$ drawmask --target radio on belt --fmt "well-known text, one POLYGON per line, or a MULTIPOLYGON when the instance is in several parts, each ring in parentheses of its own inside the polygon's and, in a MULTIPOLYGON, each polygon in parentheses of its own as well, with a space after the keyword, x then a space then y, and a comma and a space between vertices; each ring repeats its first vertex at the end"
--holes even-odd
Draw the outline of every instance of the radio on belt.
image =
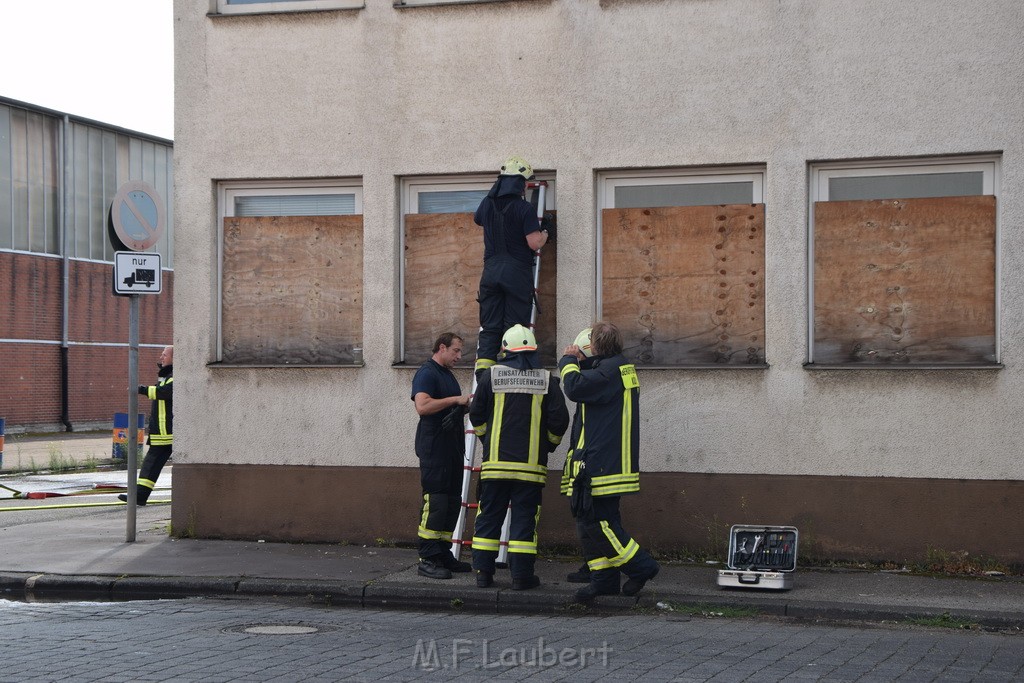
POLYGON ((717 585, 724 587, 753 588, 787 590, 792 588, 797 558, 798 532, 797 527, 787 526, 753 525, 733 525, 731 529, 727 564, 728 569, 718 570, 717 585))

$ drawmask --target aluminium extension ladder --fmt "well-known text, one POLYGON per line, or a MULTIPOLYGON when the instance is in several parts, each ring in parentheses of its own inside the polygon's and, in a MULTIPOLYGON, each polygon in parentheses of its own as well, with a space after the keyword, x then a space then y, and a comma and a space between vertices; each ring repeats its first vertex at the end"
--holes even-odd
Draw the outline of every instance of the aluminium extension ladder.
MULTIPOLYGON (((452 538, 452 554, 458 560, 463 546, 472 546, 472 532, 469 540, 463 539, 467 526, 468 509, 478 510, 478 503, 469 501, 472 474, 481 472, 481 467, 476 464, 476 449, 478 442, 467 412, 465 419, 465 449, 460 512, 452 538)), ((537 312, 537 302, 541 254, 539 248, 536 252, 533 273, 533 283, 534 293, 529 326, 535 331, 537 312)), ((504 565, 507 561, 508 545, 510 529, 510 509, 506 514, 501 533, 497 564, 504 565)), ((527 182, 527 189, 533 188, 539 220, 543 219, 547 185, 546 181, 527 182)), ((475 394, 477 387, 476 373, 474 371, 471 394, 475 394)))

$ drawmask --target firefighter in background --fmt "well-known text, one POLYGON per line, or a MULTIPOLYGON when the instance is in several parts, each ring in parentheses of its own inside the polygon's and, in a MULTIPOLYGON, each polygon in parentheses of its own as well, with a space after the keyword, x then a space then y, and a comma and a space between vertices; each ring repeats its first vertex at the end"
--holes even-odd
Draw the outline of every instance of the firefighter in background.
POLYGON ((457 561, 451 551, 452 537, 461 507, 461 492, 465 446, 463 417, 470 395, 462 395, 460 386, 452 370, 461 357, 464 339, 452 332, 445 332, 434 341, 431 357, 417 370, 412 383, 411 397, 419 418, 415 439, 415 451, 419 461, 423 499, 418 532, 420 561, 417 569, 418 575, 439 579, 451 579, 453 572, 471 572, 469 563, 457 561))
POLYGON ((546 244, 555 223, 546 219, 542 225, 532 204, 524 199, 527 180, 533 177, 533 167, 521 157, 511 156, 502 165, 498 178, 475 212, 474 220, 484 231, 484 265, 478 289, 480 328, 475 369, 478 374, 495 363, 500 346, 502 332, 515 324, 530 325, 534 292, 533 269, 536 252, 546 244))
POLYGON ((594 365, 589 369, 581 368, 582 352, 577 344, 568 345, 559 363, 566 396, 580 405, 581 426, 579 440, 574 446, 574 469, 572 507, 585 557, 591 571, 590 583, 576 592, 577 601, 587 603, 599 595, 635 595, 660 571, 657 563, 622 527, 620 508, 621 495, 639 493, 639 384, 634 365, 628 364, 622 354, 623 344, 621 334, 613 323, 602 321, 592 325, 591 338, 594 365), (620 572, 629 578, 620 588, 620 572))
MULTIPOLYGON (((580 463, 573 458, 576 449, 582 447, 580 440, 582 435, 582 404, 577 402, 569 434, 568 451, 566 455, 560 486, 560 493, 571 497, 573 489, 573 481, 578 471, 580 463)), ((593 356, 591 344, 592 329, 588 327, 580 332, 573 342, 579 351, 579 365, 581 370, 589 370, 593 365, 593 356)), ((590 571, 588 563, 584 560, 579 569, 567 575, 566 580, 571 583, 581 583, 586 584, 590 582, 590 571)), ((577 536, 582 538, 583 530, 577 525, 577 536)))
MULTIPOLYGON (((149 434, 147 441, 149 448, 141 466, 137 481, 136 502, 138 506, 145 506, 163 468, 172 454, 173 444, 173 346, 166 346, 158 358, 158 381, 156 385, 138 385, 137 392, 152 401, 148 430, 149 434)), ((123 501, 127 501, 127 494, 119 494, 118 498, 123 501)))
POLYGON ((514 325, 502 337, 502 358, 493 366, 483 371, 470 407, 470 420, 483 445, 477 515, 472 543, 472 558, 478 588, 492 586, 503 521, 511 503, 511 514, 508 553, 513 591, 538 587, 541 581, 534 572, 537 549, 537 532, 543 488, 546 482, 548 456, 558 445, 568 426, 569 417, 558 379, 541 367, 534 333, 523 325, 514 325))

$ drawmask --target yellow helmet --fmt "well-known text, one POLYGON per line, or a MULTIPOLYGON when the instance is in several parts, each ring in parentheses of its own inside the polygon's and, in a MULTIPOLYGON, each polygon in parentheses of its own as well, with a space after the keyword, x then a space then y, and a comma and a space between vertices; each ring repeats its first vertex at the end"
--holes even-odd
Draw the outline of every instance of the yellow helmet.
POLYGON ((578 347, 585 357, 591 357, 593 354, 591 346, 591 338, 592 328, 588 327, 580 332, 575 339, 573 343, 578 347))
POLYGON ((521 324, 517 324, 510 328, 504 333, 502 341, 502 350, 512 353, 528 351, 534 351, 538 348, 534 332, 527 327, 521 324))
POLYGON ((528 180, 534 176, 532 166, 524 159, 517 155, 512 155, 506 159, 501 167, 499 175, 508 176, 520 175, 528 180))

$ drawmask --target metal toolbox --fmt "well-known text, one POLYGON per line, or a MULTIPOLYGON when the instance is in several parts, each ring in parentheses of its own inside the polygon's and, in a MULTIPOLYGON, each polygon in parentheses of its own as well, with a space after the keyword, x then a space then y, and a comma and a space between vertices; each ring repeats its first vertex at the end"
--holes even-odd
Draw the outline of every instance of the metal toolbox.
POLYGON ((728 569, 718 570, 717 584, 722 587, 753 588, 787 590, 793 587, 793 574, 796 568, 798 537, 798 528, 789 526, 733 525, 731 529, 727 563, 728 569))

